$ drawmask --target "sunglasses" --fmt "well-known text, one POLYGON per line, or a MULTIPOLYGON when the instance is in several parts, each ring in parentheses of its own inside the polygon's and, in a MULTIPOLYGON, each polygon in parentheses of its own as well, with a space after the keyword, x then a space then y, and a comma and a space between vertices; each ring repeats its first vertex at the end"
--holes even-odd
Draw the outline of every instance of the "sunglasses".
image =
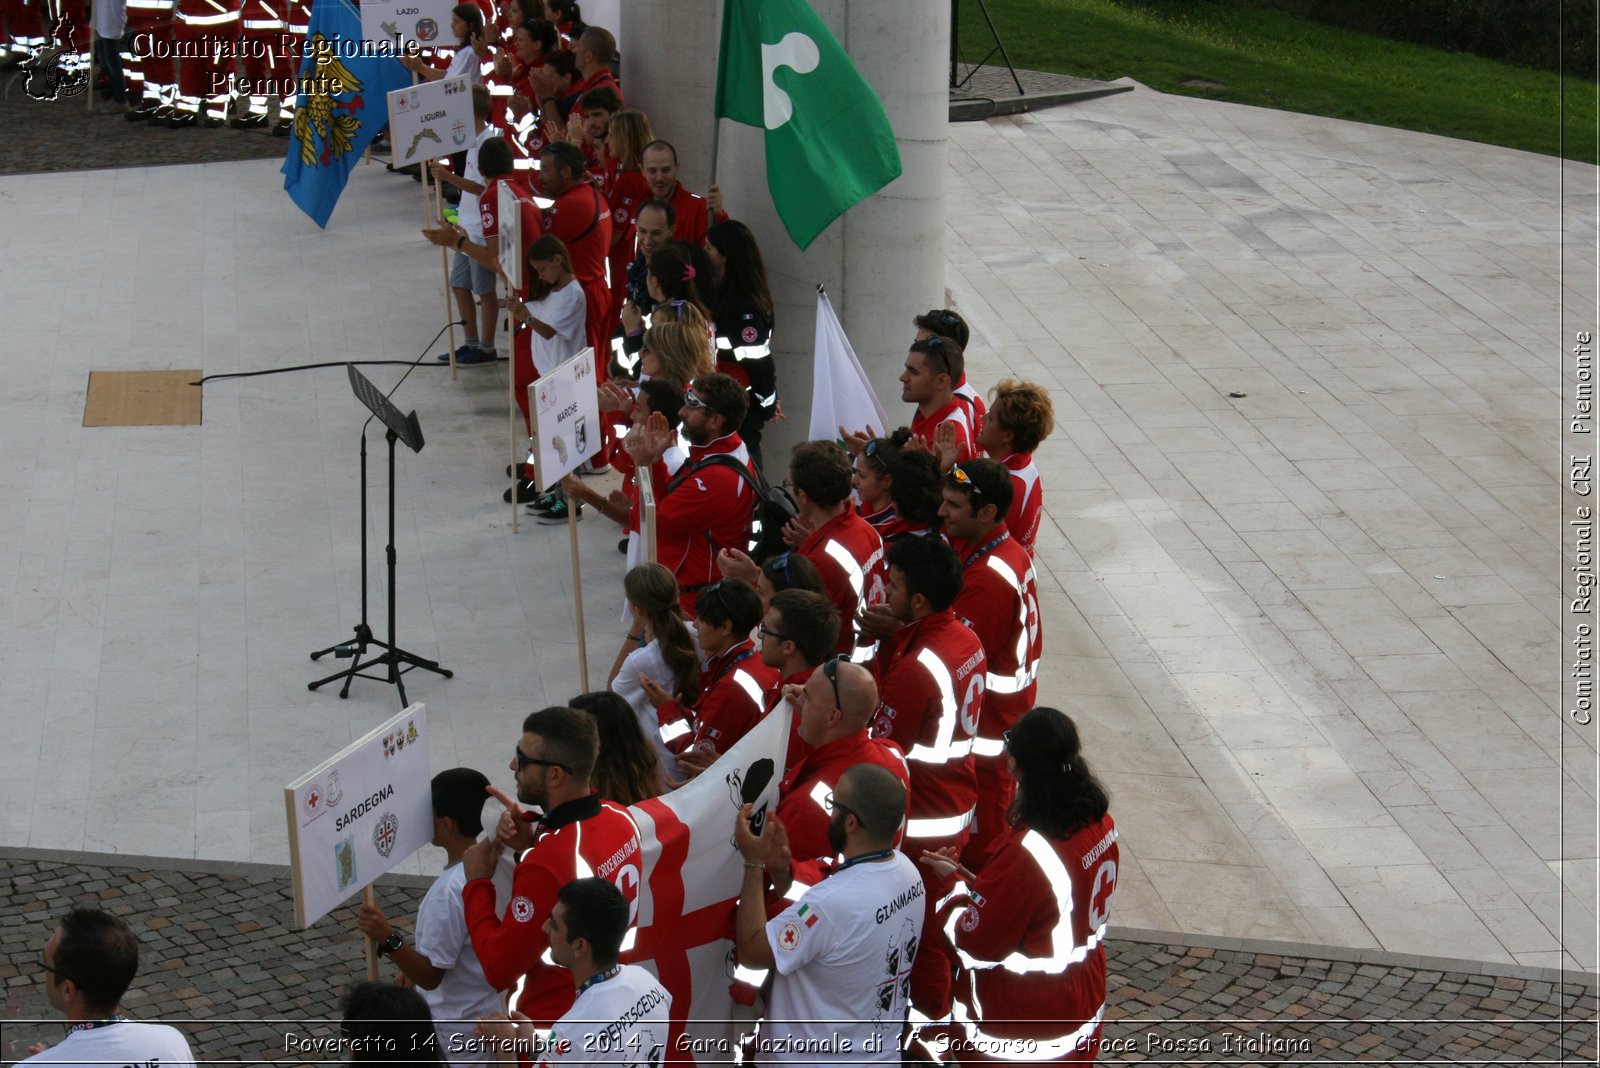
POLYGON ((62 981, 72 981, 76 983, 77 981, 62 971, 46 963, 42 956, 41 956, 38 962, 40 967, 55 975, 62 981))
POLYGON ((515 748, 515 770, 519 772, 529 766, 557 767, 571 775, 571 768, 559 762, 550 761, 526 756, 521 750, 519 743, 515 748))
POLYGON ((947 347, 954 347, 954 343, 943 337, 936 335, 926 339, 922 344, 925 348, 922 353, 930 369, 948 376, 951 372, 950 357, 946 351, 947 347), (936 370, 934 366, 936 360, 939 366, 936 370))
POLYGON ((952 467, 951 476, 956 483, 974 495, 982 495, 982 490, 973 481, 959 463, 952 467))
POLYGON ((837 810, 845 813, 849 815, 854 815, 860 821, 859 814, 849 807, 842 803, 837 801, 834 793, 830 791, 823 800, 824 807, 830 814, 837 810))
POLYGON ((842 709, 842 702, 837 675, 839 660, 839 656, 834 656, 824 663, 821 669, 824 676, 832 686, 835 700, 835 707, 842 709))
POLYGON ((790 570, 790 552, 783 552, 769 561, 767 566, 781 573, 784 581, 784 588, 792 588, 792 581, 790 570))
POLYGON ((691 390, 684 393, 684 405, 692 409, 709 410, 709 406, 696 394, 691 390))
MULTIPOLYGON (((715 596, 717 604, 721 609, 721 614, 725 617, 732 617, 722 593, 723 582, 719 581, 701 589, 696 607, 704 603, 706 597, 715 596)), ((696 614, 704 614, 702 610, 696 614)))

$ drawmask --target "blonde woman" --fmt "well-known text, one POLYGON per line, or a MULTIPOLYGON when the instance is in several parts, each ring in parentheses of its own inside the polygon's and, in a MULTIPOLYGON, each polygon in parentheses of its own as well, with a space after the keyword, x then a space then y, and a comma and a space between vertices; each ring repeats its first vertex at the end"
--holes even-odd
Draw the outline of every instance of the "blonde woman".
POLYGON ((624 588, 631 622, 608 679, 609 688, 628 702, 671 782, 683 778, 676 759, 662 739, 657 711, 644 690, 643 680, 647 678, 683 701, 694 701, 698 691, 699 660, 694 639, 682 616, 678 584, 671 570, 656 562, 635 566, 625 575, 624 588))
POLYGON ((705 335, 702 329, 694 324, 668 321, 651 327, 646 331, 641 356, 641 370, 646 377, 652 380, 660 379, 685 389, 695 378, 712 373, 715 369, 710 352, 705 344, 705 335))

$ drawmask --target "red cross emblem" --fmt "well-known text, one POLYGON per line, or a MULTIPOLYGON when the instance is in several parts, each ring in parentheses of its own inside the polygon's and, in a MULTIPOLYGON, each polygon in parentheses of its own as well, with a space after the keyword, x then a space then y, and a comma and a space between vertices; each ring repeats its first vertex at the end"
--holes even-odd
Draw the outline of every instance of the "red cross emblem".
POLYGON ((779 930, 778 941, 779 947, 787 951, 791 951, 797 948, 800 938, 800 929, 794 922, 788 922, 779 930))

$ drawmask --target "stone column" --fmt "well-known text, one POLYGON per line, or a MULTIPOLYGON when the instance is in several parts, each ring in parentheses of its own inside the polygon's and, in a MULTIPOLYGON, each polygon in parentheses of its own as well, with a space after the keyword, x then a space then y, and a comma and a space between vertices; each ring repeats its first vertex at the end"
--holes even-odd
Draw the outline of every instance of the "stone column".
MULTIPOLYGON (((950 6, 942 0, 812 0, 812 4, 881 99, 897 140, 903 164, 903 176, 846 213, 803 251, 795 247, 775 214, 766 182, 763 130, 722 121, 717 179, 731 214, 750 226, 761 246, 771 280, 777 316, 774 351, 787 422, 768 425, 763 448, 769 463, 782 464, 790 446, 808 436, 816 285, 823 283, 894 427, 910 422, 910 407, 901 402, 897 378, 913 332, 911 316, 944 305, 946 129, 950 6)), ((678 0, 626 0, 621 29, 629 44, 623 83, 630 102, 647 111, 658 136, 672 142, 679 152, 682 181, 699 193, 709 184, 716 57, 720 36, 721 4, 678 0)))

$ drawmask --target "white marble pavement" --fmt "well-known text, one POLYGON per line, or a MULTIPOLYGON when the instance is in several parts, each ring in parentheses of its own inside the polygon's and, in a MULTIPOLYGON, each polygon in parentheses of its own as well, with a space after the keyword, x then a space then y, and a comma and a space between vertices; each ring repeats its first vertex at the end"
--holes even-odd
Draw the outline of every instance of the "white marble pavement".
MULTIPOLYGON (((1042 450, 1048 489, 1040 573, 1049 647, 1042 696, 1081 720, 1090 757, 1113 791, 1125 859, 1113 918, 1125 926, 1313 942, 1537 965, 1595 968, 1595 739, 1558 716, 1558 240, 1588 245, 1587 272, 1568 272, 1572 300, 1593 284, 1591 169, 1569 164, 1565 217, 1556 160, 1440 138, 1158 94, 1143 90, 1024 117, 951 127, 949 290, 978 337, 969 366, 980 385, 1014 373, 1052 386, 1060 426, 1042 450)), ((348 702, 304 687, 320 673, 305 654, 342 637, 359 614, 355 452, 361 416, 340 369, 208 385, 202 428, 82 429, 88 371, 202 367, 207 374, 326 360, 411 358, 442 320, 437 261, 419 239, 416 185, 362 166, 327 232, 319 233, 286 200, 271 161, 0 178, 0 300, 9 344, 0 410, 0 844, 282 862, 281 786, 399 706, 388 686, 360 681, 348 702)), ((429 446, 399 460, 400 643, 445 660, 455 680, 409 675, 411 696, 430 704, 435 765, 474 764, 500 780, 521 714, 579 690, 565 532, 528 524, 513 536, 499 500, 507 451, 504 368, 417 371, 396 399, 419 412, 429 446)), ((592 515, 581 524, 592 684, 599 686, 616 645, 617 530, 592 515)), ((382 508, 381 438, 373 437, 375 506, 382 508)), ((382 386, 400 369, 368 369, 382 386)))

